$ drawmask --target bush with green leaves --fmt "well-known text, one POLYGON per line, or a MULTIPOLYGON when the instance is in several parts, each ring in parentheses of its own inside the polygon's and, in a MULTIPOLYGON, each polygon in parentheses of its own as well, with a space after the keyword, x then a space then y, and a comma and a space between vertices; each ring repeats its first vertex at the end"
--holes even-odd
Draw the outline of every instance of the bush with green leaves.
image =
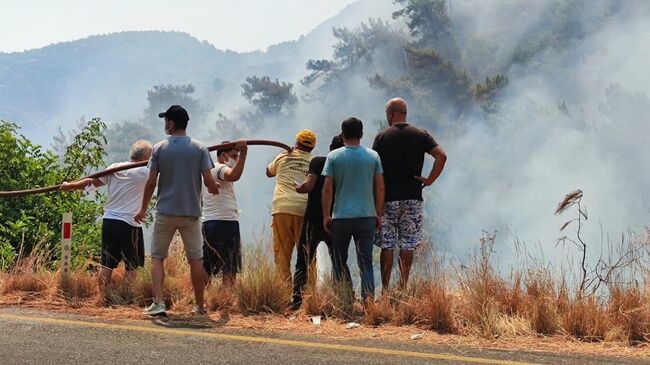
MULTIPOLYGON (((49 249, 55 248, 61 240, 61 217, 64 212, 72 212, 74 225, 73 236, 73 265, 78 266, 99 253, 101 229, 98 219, 101 215, 103 195, 97 193, 87 197, 83 192, 67 193, 51 192, 53 193, 31 195, 19 197, 0 198, 0 265, 0 269, 7 269, 14 262, 17 251, 27 255, 41 242, 49 249)), ((88 122, 82 130, 76 135, 60 160, 54 152, 45 150, 19 133, 19 127, 11 122, 0 121, 0 191, 19 190, 58 184, 63 181, 76 179, 104 166, 106 140, 105 135, 106 125, 98 117, 88 122)), ((53 249, 54 255, 51 259, 52 265, 56 265, 60 250, 53 249)))

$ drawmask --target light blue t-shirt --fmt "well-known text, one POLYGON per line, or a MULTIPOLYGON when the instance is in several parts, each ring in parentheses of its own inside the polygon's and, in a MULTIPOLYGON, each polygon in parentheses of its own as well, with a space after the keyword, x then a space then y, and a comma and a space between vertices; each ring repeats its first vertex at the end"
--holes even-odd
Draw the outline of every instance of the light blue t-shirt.
POLYGON ((376 212, 374 202, 374 176, 383 174, 381 162, 378 154, 373 150, 360 146, 351 147, 347 146, 334 150, 328 154, 323 170, 322 175, 334 177, 335 197, 333 213, 333 219, 363 218, 376 217, 376 212))

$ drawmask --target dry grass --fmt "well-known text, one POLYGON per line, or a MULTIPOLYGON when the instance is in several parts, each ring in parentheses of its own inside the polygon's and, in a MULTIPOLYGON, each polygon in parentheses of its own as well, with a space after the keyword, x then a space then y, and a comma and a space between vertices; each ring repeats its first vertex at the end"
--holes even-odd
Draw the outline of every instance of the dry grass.
MULTIPOLYGON (((433 282, 420 282, 416 281, 414 285, 425 288, 421 292, 414 305, 412 310, 416 319, 415 323, 426 329, 436 331, 440 333, 456 333, 458 325, 454 317, 454 313, 456 309, 456 298, 445 287, 433 282)), ((405 306, 401 312, 409 313, 412 311, 405 306)), ((402 318, 402 324, 409 324, 403 317, 402 318)))
POLYGON ((52 283, 54 278, 51 272, 46 270, 52 250, 47 250, 45 244, 41 242, 35 246, 32 254, 26 255, 21 246, 15 263, 10 271, 2 274, 2 285, 0 285, 2 294, 9 294, 15 292, 21 292, 33 295, 42 294, 46 292, 52 287, 52 283))
POLYGON ((236 308, 237 300, 234 288, 222 285, 221 283, 216 283, 214 282, 206 288, 206 301, 208 310, 213 311, 225 311, 229 312, 236 308))
POLYGON ((108 306, 120 306, 136 304, 142 306, 148 305, 145 299, 151 297, 151 287, 150 282, 145 282, 148 277, 150 277, 149 271, 142 268, 138 270, 136 278, 131 283, 124 278, 125 272, 124 267, 121 265, 113 271, 113 279, 110 285, 100 295, 98 304, 108 306))
POLYGON ((361 307, 356 305, 353 297, 345 287, 344 285, 334 283, 329 277, 322 285, 316 286, 307 286, 304 292, 303 305, 303 310, 310 315, 320 315, 326 318, 337 318, 347 320, 363 315, 361 307))
POLYGON ((391 323, 395 314, 396 306, 393 302, 392 298, 386 295, 384 295, 377 300, 373 302, 368 303, 365 308, 365 312, 364 323, 373 326, 377 326, 391 323))
POLYGON ((249 253, 249 260, 248 269, 243 272, 238 278, 234 288, 235 295, 237 299, 238 310, 245 314, 276 313, 276 314, 283 313, 289 308, 291 291, 290 283, 283 280, 276 274, 273 266, 268 257, 262 249, 259 248, 249 253))
POLYGON ((543 270, 541 271, 534 270, 529 271, 525 282, 526 292, 525 294, 526 298, 526 313, 532 328, 536 333, 543 335, 549 335, 556 334, 560 329, 559 316, 557 302, 557 294, 554 282, 549 273, 543 270))
POLYGON ((364 323, 374 326, 390 324, 396 326, 415 326, 440 333, 457 333, 457 327, 455 313, 456 299, 452 293, 445 288, 443 283, 435 283, 431 281, 422 279, 414 279, 405 292, 393 291, 386 293, 373 303, 368 304, 365 309, 364 323))
POLYGON ((130 283, 119 281, 108 287, 102 294, 103 294, 100 298, 102 304, 108 306, 121 306, 142 303, 142 298, 134 283, 130 283))
POLYGON ((579 298, 579 297, 575 299, 570 299, 561 313, 560 317, 562 329, 569 335, 584 341, 602 341, 605 337, 610 323, 605 308, 599 299, 594 297, 579 298))
POLYGON ((617 286, 610 289, 610 296, 607 311, 610 321, 615 325, 618 330, 618 336, 612 336, 616 332, 610 330, 608 337, 613 340, 626 341, 632 344, 638 344, 650 341, 650 296, 647 290, 643 291, 637 286, 622 288, 617 286))
POLYGON ((66 275, 60 274, 58 280, 57 291, 60 296, 72 305, 78 305, 95 296, 97 292, 97 281, 95 276, 88 272, 84 271, 75 271, 66 275))
POLYGON ((303 296, 303 302, 302 307, 305 313, 309 315, 319 315, 323 317, 330 318, 337 316, 337 307, 336 303, 337 299, 333 289, 331 285, 323 285, 319 287, 309 285, 304 289, 303 296))
MULTIPOLYGON (((445 268, 438 262, 431 263, 433 275, 421 275, 414 277, 406 291, 386 293, 364 307, 347 292, 329 280, 306 288, 302 309, 295 314, 300 318, 311 315, 320 315, 334 323, 361 319, 364 326, 388 328, 403 327, 413 331, 422 329, 439 333, 495 341, 528 338, 569 338, 584 342, 646 346, 650 345, 650 289, 642 284, 611 284, 601 295, 581 296, 575 286, 567 285, 563 278, 554 277, 548 269, 538 268, 502 275, 496 270, 491 257, 493 240, 487 234, 482 241, 482 249, 463 266, 445 268)), ((64 278, 46 268, 36 257, 22 257, 12 271, 0 275, 2 298, 12 298, 11 302, 42 301, 68 308, 102 310, 106 306, 129 312, 149 304, 152 296, 149 263, 139 273, 133 282, 123 281, 123 268, 115 270, 113 284, 103 293, 98 293, 94 273, 86 269, 79 269, 64 278)), ((246 255, 246 267, 233 287, 224 287, 219 278, 213 279, 206 292, 206 302, 210 311, 219 311, 236 316, 249 316, 287 313, 291 296, 290 287, 275 276, 271 256, 258 247, 246 255)), ((166 264, 165 298, 170 309, 181 312, 190 310, 194 299, 188 266, 177 241, 166 264)))
POLYGON ((480 254, 471 256, 469 265, 464 267, 459 276, 460 290, 458 309, 459 322, 458 327, 459 331, 488 338, 511 337, 523 334, 527 334, 532 331, 529 324, 524 320, 520 314, 522 310, 524 301, 520 286, 519 276, 515 275, 511 284, 496 272, 491 262, 491 258, 495 236, 485 233, 481 240, 480 254))
POLYGON ((34 294, 44 293, 48 288, 49 282, 51 282, 51 274, 42 272, 44 273, 5 274, 2 279, 2 294, 9 294, 15 292, 22 292, 34 294))

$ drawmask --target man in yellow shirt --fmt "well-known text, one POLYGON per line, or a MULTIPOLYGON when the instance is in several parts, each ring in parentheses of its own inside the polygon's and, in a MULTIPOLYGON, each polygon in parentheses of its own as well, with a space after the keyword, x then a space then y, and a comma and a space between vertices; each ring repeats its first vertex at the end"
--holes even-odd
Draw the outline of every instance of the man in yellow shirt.
POLYGON ((266 173, 268 177, 276 177, 276 184, 274 192, 272 207, 272 226, 274 257, 276 271, 281 278, 289 282, 291 278, 290 263, 294 248, 299 240, 307 203, 307 195, 296 192, 296 186, 302 183, 306 178, 312 157, 311 152, 316 144, 316 136, 311 130, 302 130, 297 134, 295 147, 291 153, 284 152, 280 154, 267 166, 266 173))

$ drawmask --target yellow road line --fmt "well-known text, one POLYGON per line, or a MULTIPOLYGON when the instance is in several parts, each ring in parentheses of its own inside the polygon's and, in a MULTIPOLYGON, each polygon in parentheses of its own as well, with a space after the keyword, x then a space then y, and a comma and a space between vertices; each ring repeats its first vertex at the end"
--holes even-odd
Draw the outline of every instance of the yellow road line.
POLYGON ((536 365, 531 363, 518 362, 474 357, 458 356, 450 354, 418 352, 358 346, 290 340, 252 336, 234 335, 210 332, 203 332, 186 330, 118 324, 61 319, 26 316, 0 313, 0 319, 22 322, 32 322, 56 325, 84 327, 141 332, 181 336, 190 336, 233 341, 248 342, 299 347, 367 353, 420 358, 429 359, 464 362, 482 364, 536 365))

